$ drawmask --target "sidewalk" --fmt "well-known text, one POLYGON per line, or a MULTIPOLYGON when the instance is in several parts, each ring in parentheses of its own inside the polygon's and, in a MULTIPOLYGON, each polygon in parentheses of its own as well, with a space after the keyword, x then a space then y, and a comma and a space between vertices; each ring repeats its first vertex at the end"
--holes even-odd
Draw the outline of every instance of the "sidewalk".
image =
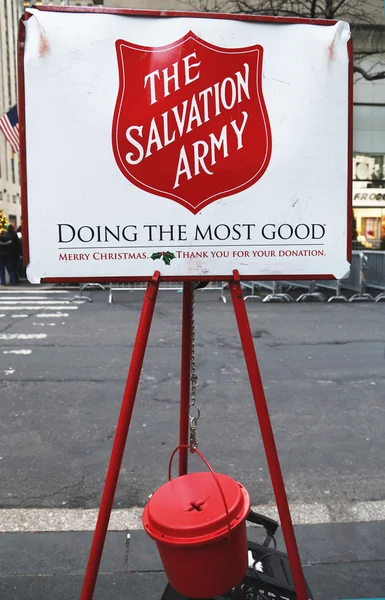
MULTIPOLYGON (((385 594, 385 522, 360 524, 303 525, 295 528, 306 577, 315 600, 328 600, 342 598, 382 598, 385 594)), ((92 538, 92 532, 54 533, 3 533, 0 539, 0 598, 6 600, 79 600, 84 573, 92 538)), ((94 600, 160 600, 166 584, 166 579, 154 544, 143 531, 133 531, 127 539, 127 532, 110 532, 107 539, 94 600)), ((257 529, 248 528, 249 538, 258 541, 259 537, 257 529)), ((277 536, 278 548, 283 549, 281 532, 277 536)))

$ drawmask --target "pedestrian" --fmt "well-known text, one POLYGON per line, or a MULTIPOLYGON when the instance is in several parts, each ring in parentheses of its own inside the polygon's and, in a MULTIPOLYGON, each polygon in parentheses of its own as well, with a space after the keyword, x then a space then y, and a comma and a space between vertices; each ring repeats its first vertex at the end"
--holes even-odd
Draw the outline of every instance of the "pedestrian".
POLYGON ((17 233, 13 224, 9 223, 7 226, 7 231, 12 243, 10 247, 10 266, 13 277, 10 273, 10 277, 16 285, 19 281, 19 272, 21 260, 21 244, 20 239, 17 233))
POLYGON ((22 232, 22 222, 17 229, 16 231, 20 241, 20 255, 19 270, 18 274, 19 280, 26 280, 26 269, 24 265, 23 264, 23 253, 22 232))
POLYGON ((6 283, 5 273, 7 269, 10 279, 11 286, 15 284, 15 280, 13 276, 12 268, 10 267, 11 259, 11 251, 12 241, 6 229, 0 229, 0 286, 5 286, 6 283))

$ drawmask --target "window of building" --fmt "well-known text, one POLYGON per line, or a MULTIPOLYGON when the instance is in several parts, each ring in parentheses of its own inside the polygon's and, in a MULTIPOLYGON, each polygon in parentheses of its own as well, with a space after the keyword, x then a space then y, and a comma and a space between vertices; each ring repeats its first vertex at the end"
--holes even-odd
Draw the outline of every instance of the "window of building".
POLYGON ((16 195, 13 195, 12 198, 13 203, 16 204, 16 195))
POLYGON ((12 178, 12 182, 14 183, 16 182, 15 177, 15 167, 14 158, 11 158, 11 162, 12 178))
POLYGON ((3 198, 3 193, 4 192, 0 191, 0 202, 2 202, 3 198))
POLYGON ((12 223, 16 228, 17 224, 17 219, 16 215, 9 215, 8 219, 10 223, 12 223))
POLYGON ((381 217, 363 217, 362 220, 362 232, 368 240, 375 239, 381 239, 381 217))

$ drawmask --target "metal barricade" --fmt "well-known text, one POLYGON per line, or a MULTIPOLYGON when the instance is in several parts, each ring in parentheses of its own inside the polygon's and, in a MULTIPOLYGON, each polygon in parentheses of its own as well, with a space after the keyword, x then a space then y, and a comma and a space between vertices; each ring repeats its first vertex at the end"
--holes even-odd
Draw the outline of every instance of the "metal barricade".
POLYGON ((347 290, 357 292, 349 298, 349 302, 364 301, 373 301, 373 297, 368 293, 366 291, 366 279, 365 275, 366 265, 366 259, 364 253, 360 251, 353 251, 352 256, 352 260, 350 272, 348 276, 339 280, 329 280, 317 282, 317 287, 328 289, 336 293, 328 299, 328 302, 333 302, 338 301, 347 302, 348 300, 347 296, 342 293, 342 290, 347 290))
MULTIPOLYGON (((326 301, 325 295, 319 290, 328 290, 334 293, 327 301, 332 302, 380 301, 385 299, 385 252, 377 251, 357 251, 352 252, 352 262, 349 275, 345 278, 338 280, 323 280, 317 281, 311 280, 285 281, 242 281, 242 288, 248 292, 245 296, 245 300, 251 299, 264 302, 290 302, 294 300, 288 292, 292 289, 301 289, 305 290, 295 301, 300 302, 312 299, 319 301, 326 301), (380 294, 374 298, 371 294, 367 292, 367 288, 381 290, 380 294), (270 292, 263 299, 259 294, 263 289, 270 292), (355 292, 349 299, 343 290, 355 292)), ((113 293, 119 291, 145 291, 147 282, 132 282, 130 283, 114 283, 109 286, 109 304, 113 303, 113 293)), ((201 290, 214 289, 220 290, 220 300, 225 303, 227 302, 224 292, 228 287, 228 282, 209 282, 207 287, 201 290)), ((181 292, 183 288, 182 282, 161 282, 159 290, 165 290, 181 292)), ((91 284, 85 284, 80 292, 80 298, 86 299, 82 294, 82 289, 91 284)))
MULTIPOLYGON (((262 301, 262 298, 254 293, 258 286, 257 282, 251 281, 242 281, 241 286, 242 290, 248 290, 252 292, 245 296, 244 295, 244 300, 253 299, 258 301, 262 301)), ((221 289, 221 294, 220 299, 223 303, 227 303, 227 299, 225 295, 224 296, 224 291, 229 288, 229 282, 222 282, 221 289)))
MULTIPOLYGON (((264 289, 269 289, 273 290, 274 286, 274 281, 269 282, 249 281, 242 281, 241 286, 242 290, 247 290, 248 292, 244 297, 245 302, 250 299, 255 300, 260 302, 264 301, 260 295, 257 295, 264 289)), ((224 290, 229 288, 228 282, 224 282, 222 288, 222 293, 220 298, 224 304, 227 300, 224 294, 224 290)))
POLYGON ((252 292, 244 296, 244 300, 246 301, 250 299, 256 300, 262 302, 262 298, 258 295, 258 291, 260 291, 261 287, 257 282, 253 281, 246 281, 241 283, 242 290, 243 289, 249 290, 249 292, 252 292))
MULTIPOLYGON (((281 281, 256 281, 258 282, 253 282, 255 286, 264 289, 270 290, 270 293, 261 300, 265 303, 272 302, 291 302, 292 298, 287 293, 283 291, 283 286, 281 281)), ((245 300, 248 298, 246 295, 245 300)))
POLYGON ((282 282, 272 281, 242 281, 241 284, 242 289, 246 289, 252 292, 244 296, 244 300, 246 301, 250 299, 256 300, 262 302, 291 302, 292 300, 289 295, 283 292, 282 286, 282 282), (264 290, 270 290, 271 293, 262 298, 258 293, 260 293, 264 290))
POLYGON ((343 302, 347 302, 348 300, 346 296, 342 294, 342 280, 323 280, 321 281, 317 281, 316 286, 318 288, 326 289, 335 293, 326 301, 331 302, 339 301, 343 302))
POLYGON ((366 269, 366 284, 368 288, 381 291, 374 299, 376 303, 385 299, 385 251, 365 251, 365 256, 367 260, 366 269))
MULTIPOLYGON (((125 291, 133 292, 136 291, 144 291, 147 286, 147 282, 115 282, 110 284, 109 289, 109 298, 108 300, 109 304, 113 304, 114 292, 125 291)), ((181 293, 183 290, 183 282, 165 282, 161 280, 159 288, 160 291, 172 291, 181 293)), ((224 284, 220 281, 209 282, 208 286, 196 291, 213 290, 221 290, 221 295, 220 299, 226 301, 223 295, 224 284)))
MULTIPOLYGON (((242 281, 241 286, 242 290, 248 290, 252 292, 243 298, 246 300, 251 298, 262 302, 262 298, 255 294, 255 289, 259 287, 256 282, 250 281, 242 281)), ((225 290, 229 289, 229 282, 221 282, 221 292, 220 299, 223 303, 227 304, 227 299, 224 294, 225 290)))
POLYGON ((93 301, 89 296, 85 296, 83 295, 83 291, 90 287, 92 288, 96 288, 104 290, 106 289, 102 284, 98 283, 87 283, 83 284, 80 284, 79 287, 79 294, 78 294, 74 296, 70 299, 70 303, 76 300, 82 300, 90 302, 94 302, 93 301))
MULTIPOLYGON (((114 282, 110 283, 109 290, 109 296, 108 303, 112 304, 114 300, 114 292, 129 291, 129 292, 140 291, 144 292, 147 287, 147 282, 114 282)), ((183 286, 182 282, 164 282, 162 280, 158 290, 164 290, 180 292, 183 290, 183 286)))
POLYGON ((349 302, 362 301, 373 301, 373 297, 366 290, 367 285, 366 281, 367 259, 363 252, 353 252, 352 261, 352 266, 349 277, 343 284, 346 289, 356 291, 358 292, 349 298, 349 302))
POLYGON ((293 289, 302 289, 306 290, 297 298, 296 302, 301 302, 305 301, 309 299, 313 299, 319 301, 325 301, 326 299, 324 295, 316 289, 317 285, 316 281, 310 280, 298 280, 294 281, 283 281, 282 283, 287 289, 287 293, 293 289))

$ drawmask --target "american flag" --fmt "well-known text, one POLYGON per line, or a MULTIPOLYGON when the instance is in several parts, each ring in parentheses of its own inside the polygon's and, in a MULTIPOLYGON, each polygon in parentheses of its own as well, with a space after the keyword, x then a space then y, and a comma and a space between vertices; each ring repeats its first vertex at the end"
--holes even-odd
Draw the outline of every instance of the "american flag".
POLYGON ((20 149, 19 140, 19 123, 18 116, 17 105, 14 106, 0 118, 0 129, 11 146, 14 153, 18 153, 20 149))

